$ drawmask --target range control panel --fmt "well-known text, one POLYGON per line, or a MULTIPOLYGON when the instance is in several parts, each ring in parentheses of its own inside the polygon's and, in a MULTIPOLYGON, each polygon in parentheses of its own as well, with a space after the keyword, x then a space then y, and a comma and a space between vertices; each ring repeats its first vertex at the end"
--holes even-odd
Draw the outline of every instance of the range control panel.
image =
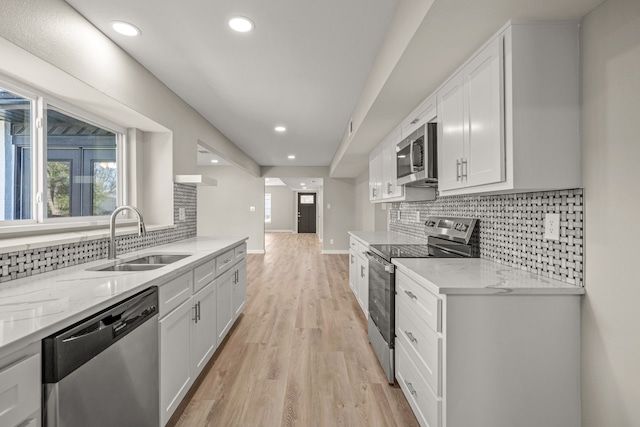
POLYGON ((457 241, 459 242, 468 243, 478 220, 473 218, 441 217, 429 217, 425 222, 425 233, 428 235, 432 235, 457 241))

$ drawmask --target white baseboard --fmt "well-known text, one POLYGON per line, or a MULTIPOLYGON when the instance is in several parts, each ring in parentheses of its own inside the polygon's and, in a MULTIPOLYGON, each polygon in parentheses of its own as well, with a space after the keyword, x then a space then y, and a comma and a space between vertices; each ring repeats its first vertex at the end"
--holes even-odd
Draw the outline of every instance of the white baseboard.
POLYGON ((282 233, 292 233, 295 231, 291 230, 266 230, 265 228, 265 233, 269 233, 272 232, 277 233, 275 232, 282 233))
POLYGON ((247 253, 250 254, 265 254, 265 251, 263 250, 247 250, 247 253))
POLYGON ((323 255, 326 254, 349 254, 349 250, 322 250, 321 252, 323 255))

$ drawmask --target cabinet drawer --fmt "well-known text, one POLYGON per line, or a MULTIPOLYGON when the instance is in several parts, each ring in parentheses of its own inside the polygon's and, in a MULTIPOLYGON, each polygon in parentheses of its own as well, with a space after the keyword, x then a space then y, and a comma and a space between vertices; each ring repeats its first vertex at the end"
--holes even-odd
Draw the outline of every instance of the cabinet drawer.
POLYGON ((351 237, 350 240, 350 248, 357 252, 358 249, 358 245, 359 245, 357 240, 353 237, 351 237))
POLYGON ((189 272, 160 286, 159 289, 159 317, 161 318, 186 301, 191 297, 193 277, 192 272, 189 272))
POLYGON ((398 340, 402 340, 405 347, 414 362, 415 365, 421 373, 436 396, 441 396, 441 370, 442 340, 435 331, 428 327, 424 321, 418 317, 416 313, 406 305, 405 301, 397 301, 396 308, 396 336, 398 340))
POLYGON ((233 248, 216 258, 216 276, 220 275, 220 274, 228 269, 232 266, 235 257, 233 248))
POLYGON ((214 259, 194 269, 194 286, 193 293, 197 292, 205 286, 210 283, 215 279, 216 273, 216 263, 214 259))
POLYGON ((246 243, 234 248, 234 258, 237 262, 238 261, 245 258, 246 256, 247 251, 247 247, 246 243))
POLYGON ((400 386, 415 414, 421 426, 436 427, 441 427, 441 421, 442 401, 435 396, 429 388, 426 381, 421 375, 416 367, 413 363, 401 340, 396 343, 396 377, 400 386))
POLYGON ((397 300, 401 300, 414 310, 419 317, 423 319, 430 328, 437 332, 441 332, 441 310, 442 300, 411 278, 401 271, 397 271, 396 278, 397 300))
POLYGON ((29 415, 39 410, 40 406, 41 392, 41 380, 40 376, 41 358, 39 353, 31 356, 4 367, 0 369, 0 425, 5 426, 14 426, 25 421, 29 415))

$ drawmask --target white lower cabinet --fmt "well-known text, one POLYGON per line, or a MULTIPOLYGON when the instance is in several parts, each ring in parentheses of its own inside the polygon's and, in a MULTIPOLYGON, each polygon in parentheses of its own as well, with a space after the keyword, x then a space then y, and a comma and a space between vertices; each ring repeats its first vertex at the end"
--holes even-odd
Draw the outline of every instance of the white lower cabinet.
POLYGON ((211 282, 192 297, 193 317, 193 322, 191 330, 191 339, 193 371, 198 374, 203 368, 217 347, 217 338, 212 332, 216 330, 216 312, 217 308, 216 289, 215 283, 211 282))
POLYGON ((159 323, 160 345, 160 418, 162 426, 166 425, 175 411, 238 317, 246 305, 246 293, 247 279, 245 253, 247 245, 241 245, 224 253, 218 258, 209 261, 159 287, 160 318, 159 323))
POLYGON ((160 339, 160 417, 162 425, 165 425, 189 389, 193 381, 191 365, 191 325, 194 311, 190 299, 159 321, 160 339))
POLYGON ((353 237, 351 237, 350 244, 350 248, 349 283, 353 293, 366 318, 368 318, 368 293, 369 287, 368 282, 369 278, 368 267, 368 260, 364 253, 368 248, 367 244, 361 242, 353 237))
POLYGON ((580 427, 580 299, 573 295, 491 294, 464 293, 437 295, 431 291, 434 284, 421 282, 398 268, 396 274, 396 338, 395 357, 396 379, 422 427, 537 427, 541 426, 580 427))
POLYGON ((233 284, 233 312, 234 322, 245 308, 247 300, 247 275, 246 260, 244 259, 234 267, 235 272, 235 280, 233 284))
POLYGON ((223 341, 231 327, 233 322, 233 283, 235 272, 231 270, 229 270, 216 279, 215 283, 217 291, 217 308, 216 313, 217 319, 216 323, 217 339, 217 346, 223 341))
POLYGON ((10 355, 0 358, 0 426, 16 427, 29 426, 37 426, 41 424, 40 414, 42 390, 41 375, 41 358, 39 345, 34 344, 10 355))

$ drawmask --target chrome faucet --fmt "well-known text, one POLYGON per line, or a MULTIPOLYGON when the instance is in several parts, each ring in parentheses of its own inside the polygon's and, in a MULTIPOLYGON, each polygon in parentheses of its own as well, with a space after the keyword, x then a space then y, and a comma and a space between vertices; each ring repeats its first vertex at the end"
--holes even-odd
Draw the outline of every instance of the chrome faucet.
POLYGON ((108 259, 116 259, 115 227, 116 216, 122 211, 126 210, 130 210, 134 212, 138 218, 138 236, 142 237, 146 235, 146 228, 144 224, 143 216, 135 207, 131 206, 122 206, 115 209, 112 213, 110 219, 110 239, 109 246, 108 259))

